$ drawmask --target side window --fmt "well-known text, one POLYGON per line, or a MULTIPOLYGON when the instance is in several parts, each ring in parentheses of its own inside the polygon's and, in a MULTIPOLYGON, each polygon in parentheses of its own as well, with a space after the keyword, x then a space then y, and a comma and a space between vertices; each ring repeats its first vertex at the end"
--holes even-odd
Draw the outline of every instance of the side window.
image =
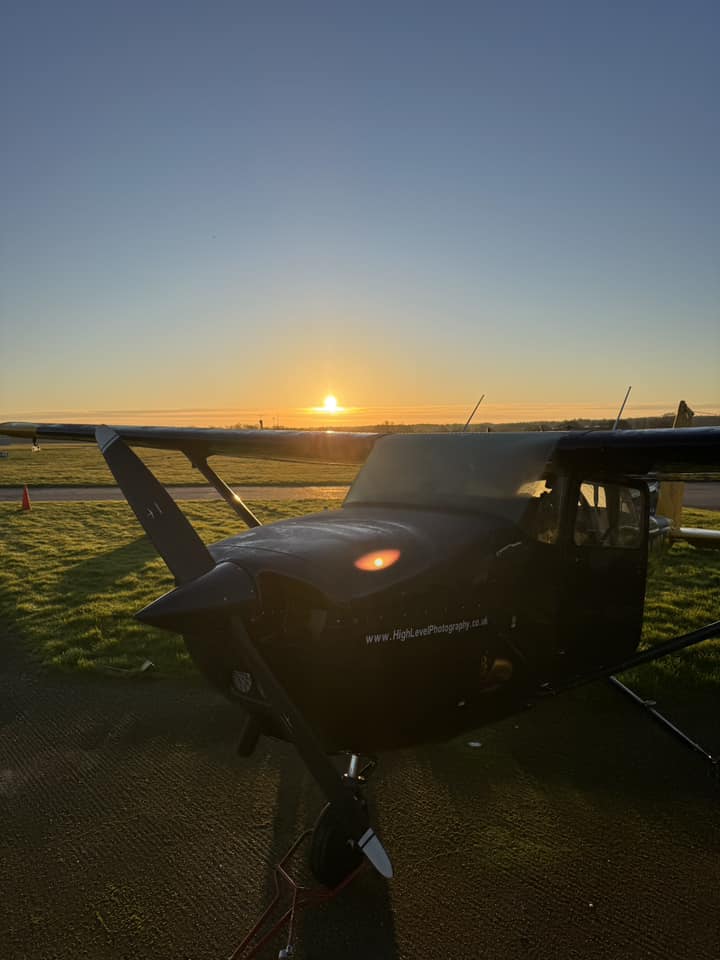
POLYGON ((640 490, 611 483, 584 482, 580 484, 573 536, 576 546, 594 546, 631 549, 640 547, 642 543, 644 512, 643 496, 640 490))

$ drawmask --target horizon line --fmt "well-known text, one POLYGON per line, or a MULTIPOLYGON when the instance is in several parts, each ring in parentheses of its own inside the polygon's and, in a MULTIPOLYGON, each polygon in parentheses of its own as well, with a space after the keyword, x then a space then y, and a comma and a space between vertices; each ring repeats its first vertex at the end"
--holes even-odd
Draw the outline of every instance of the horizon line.
MULTIPOLYGON (((473 405, 445 403, 441 404, 422 404, 345 406, 335 414, 313 407, 240 407, 130 408, 51 408, 16 411, 9 415, 0 415, 0 421, 97 422, 101 420, 129 426, 143 425, 199 427, 222 427, 263 422, 264 427, 269 429, 278 426, 332 429, 332 425, 339 427, 379 425, 385 423, 395 425, 465 423, 473 405)), ((610 419, 617 415, 618 403, 565 401, 530 402, 519 401, 507 403, 484 403, 474 417, 476 423, 504 423, 578 419, 610 419)), ((661 400, 652 402, 628 404, 623 419, 664 416, 677 410, 677 401, 661 400)), ((690 402, 697 415, 720 416, 720 402, 694 403, 690 402)))

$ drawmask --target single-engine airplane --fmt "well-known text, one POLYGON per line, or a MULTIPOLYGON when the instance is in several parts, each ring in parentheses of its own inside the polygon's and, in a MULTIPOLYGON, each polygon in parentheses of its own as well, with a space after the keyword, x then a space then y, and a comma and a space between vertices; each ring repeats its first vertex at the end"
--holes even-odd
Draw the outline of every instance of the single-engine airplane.
MULTIPOLYGON (((720 530, 713 529, 691 528, 681 526, 682 509, 685 483, 681 481, 669 481, 661 484, 657 481, 650 481, 648 485, 650 496, 650 550, 657 550, 668 546, 677 541, 684 541, 701 548, 720 548, 720 530)), ((695 413, 682 399, 679 403, 673 424, 673 430, 691 427, 695 413)))
MULTIPOLYGON (((651 481, 720 473, 720 428, 703 428, 584 432, 399 435, 4 423, 0 434, 38 439, 96 441, 138 519, 175 578, 176 587, 138 612, 140 621, 181 634, 197 667, 241 712, 240 753, 250 755, 261 733, 292 742, 329 801, 313 831, 310 860, 316 879, 330 887, 343 881, 366 856, 383 877, 393 876, 390 860, 373 828, 362 788, 377 751, 452 737, 520 710, 544 697, 597 679, 610 678, 620 691, 645 704, 612 675, 720 635, 720 620, 638 653, 647 572, 651 481), (207 462, 215 454, 363 464, 341 508, 263 526, 207 462), (181 450, 252 529, 207 547, 162 486, 130 446, 181 450), (345 752, 349 758, 344 776, 328 755, 345 752)), ((718 762, 653 709, 652 716, 713 763, 718 762)))

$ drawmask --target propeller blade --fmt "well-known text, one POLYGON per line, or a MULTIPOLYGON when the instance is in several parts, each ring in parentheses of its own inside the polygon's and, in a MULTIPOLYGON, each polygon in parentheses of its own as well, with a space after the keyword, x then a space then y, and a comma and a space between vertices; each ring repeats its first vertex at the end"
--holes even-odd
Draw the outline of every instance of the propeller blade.
MULTIPOLYGON (((143 528, 181 586, 141 612, 140 619, 171 628, 200 608, 228 612, 239 602, 250 600, 254 597, 253 585, 243 572, 229 564, 222 564, 216 569, 211 555, 187 519, 165 489, 145 465, 112 429, 102 426, 95 431, 96 439, 110 469, 143 528), (184 590, 181 585, 197 581, 184 590)), ((306 720, 290 699, 254 644, 240 616, 231 614, 230 629, 263 695, 286 730, 302 759, 328 799, 334 815, 349 837, 384 877, 390 878, 393 874, 391 862, 370 824, 365 808, 326 754, 306 720)))
POLYGON ((112 473, 143 528, 178 583, 184 583, 201 576, 213 568, 214 562, 207 548, 175 502, 152 473, 115 431, 105 426, 99 426, 95 432, 96 441, 112 473))
POLYGON ((301 757, 330 803, 334 816, 353 841, 383 877, 389 878, 393 877, 393 869, 389 858, 368 820, 367 812, 360 801, 348 787, 337 769, 325 752, 306 720, 290 699, 254 644, 240 616, 231 616, 231 626, 233 637, 242 649, 248 668, 266 699, 270 702, 301 757))

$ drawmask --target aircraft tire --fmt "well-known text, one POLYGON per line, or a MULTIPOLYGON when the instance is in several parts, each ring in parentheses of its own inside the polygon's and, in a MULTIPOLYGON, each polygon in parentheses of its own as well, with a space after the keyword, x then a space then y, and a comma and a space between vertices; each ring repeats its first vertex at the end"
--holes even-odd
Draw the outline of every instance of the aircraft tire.
POLYGON ((328 803, 320 813, 313 830, 309 858, 310 869, 315 879, 323 885, 331 889, 337 886, 350 874, 359 867, 364 856, 357 846, 351 845, 344 830, 340 827, 333 815, 328 803))

